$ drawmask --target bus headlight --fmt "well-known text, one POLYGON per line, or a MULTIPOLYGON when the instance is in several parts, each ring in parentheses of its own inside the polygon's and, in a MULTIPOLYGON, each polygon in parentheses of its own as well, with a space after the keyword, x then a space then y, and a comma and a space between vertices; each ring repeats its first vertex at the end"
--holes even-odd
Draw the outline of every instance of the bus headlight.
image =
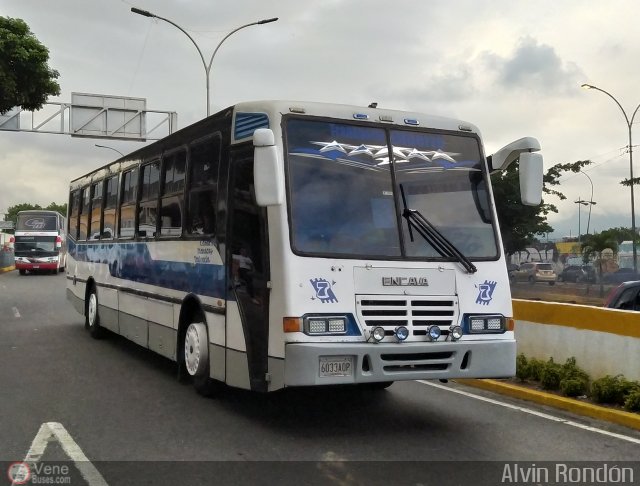
POLYGON ((304 322, 304 332, 309 335, 335 335, 346 334, 347 330, 347 317, 343 316, 315 316, 311 317, 305 317, 304 322))
POLYGON ((378 327, 373 328, 371 331, 371 335, 376 342, 379 342, 383 340, 385 336, 385 332, 384 328, 378 326, 378 327))
POLYGON ((502 333, 506 331, 506 319, 500 315, 476 315, 468 317, 468 331, 471 333, 502 333))

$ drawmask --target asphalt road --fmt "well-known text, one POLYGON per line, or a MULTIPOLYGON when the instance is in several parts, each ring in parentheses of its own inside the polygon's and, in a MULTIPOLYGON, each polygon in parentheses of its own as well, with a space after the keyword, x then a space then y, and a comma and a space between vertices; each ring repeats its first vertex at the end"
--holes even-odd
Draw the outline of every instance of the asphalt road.
MULTIPOLYGON (((10 272, 0 276, 0 462, 0 479, 11 462, 22 461, 38 442, 44 447, 43 462, 85 457, 99 475, 73 473, 73 484, 210 484, 286 484, 500 484, 506 462, 547 467, 546 461, 602 461, 618 465, 623 461, 637 461, 640 456, 639 432, 450 383, 444 386, 417 382, 397 383, 385 391, 369 392, 346 389, 293 389, 264 396, 229 388, 219 399, 202 399, 190 386, 177 382, 173 363, 115 335, 96 342, 84 331, 83 319, 65 299, 66 275, 26 275, 10 272), (68 440, 42 425, 59 423, 68 440)), ((640 481, 640 466, 634 462, 636 481, 640 481)))

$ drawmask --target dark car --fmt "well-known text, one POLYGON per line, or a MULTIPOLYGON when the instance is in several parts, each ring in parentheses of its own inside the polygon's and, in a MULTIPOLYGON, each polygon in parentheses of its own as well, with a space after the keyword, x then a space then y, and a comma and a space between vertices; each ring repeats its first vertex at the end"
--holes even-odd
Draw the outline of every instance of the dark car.
POLYGON ((612 289, 604 303, 604 307, 626 310, 640 311, 640 281, 627 281, 612 289))
POLYGON ((569 282, 588 282, 592 283, 596 281, 596 273, 594 267, 587 265, 567 265, 558 276, 558 281, 569 282))
POLYGON ((620 283, 635 280, 639 280, 640 276, 631 268, 620 268, 616 271, 611 273, 604 274, 602 278, 602 283, 620 283))

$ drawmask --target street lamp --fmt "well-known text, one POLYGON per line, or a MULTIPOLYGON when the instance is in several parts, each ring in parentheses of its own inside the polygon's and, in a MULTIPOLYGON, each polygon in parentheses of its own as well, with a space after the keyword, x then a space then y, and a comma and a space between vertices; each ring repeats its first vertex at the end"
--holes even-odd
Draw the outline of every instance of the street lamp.
POLYGON ((615 102, 622 112, 628 127, 630 175, 629 186, 630 184, 631 202, 632 230, 633 240, 633 265, 634 273, 637 273, 637 260, 636 237, 635 212, 634 191, 633 166, 632 129, 633 121, 640 107, 640 103, 635 109, 630 120, 626 112, 616 98, 608 92, 593 85, 587 84, 582 84, 581 87, 585 89, 594 89, 603 93, 610 97, 615 102))
POLYGON ((98 144, 95 144, 96 147, 108 149, 112 150, 116 152, 122 156, 123 158, 124 156, 124 154, 118 150, 114 148, 111 147, 98 144))
POLYGON ((591 211, 591 209, 594 204, 596 204, 593 200, 593 193, 594 189, 593 182, 589 175, 585 172, 581 170, 579 172, 586 176, 590 182, 591 186, 591 196, 589 202, 589 213, 588 218, 587 229, 586 233, 588 236, 589 232, 591 211))
MULTIPOLYGON (((589 206, 589 212, 591 212, 591 206, 595 204, 593 201, 586 201, 583 199, 578 198, 578 200, 573 202, 580 205, 579 207, 578 205, 578 243, 582 242, 581 241, 580 222, 580 206, 589 206)), ((587 230, 587 234, 589 234, 589 230, 587 230)))
POLYGON ((162 20, 174 26, 184 33, 190 40, 196 48, 200 57, 205 70, 207 106, 207 116, 210 116, 210 73, 214 57, 223 42, 234 33, 249 26, 266 24, 277 21, 279 18, 274 18, 264 19, 243 25, 229 32, 219 43, 213 53, 208 65, 207 64, 201 50, 189 33, 177 24, 170 20, 154 14, 148 11, 132 7, 131 12, 144 16, 157 19, 162 20))

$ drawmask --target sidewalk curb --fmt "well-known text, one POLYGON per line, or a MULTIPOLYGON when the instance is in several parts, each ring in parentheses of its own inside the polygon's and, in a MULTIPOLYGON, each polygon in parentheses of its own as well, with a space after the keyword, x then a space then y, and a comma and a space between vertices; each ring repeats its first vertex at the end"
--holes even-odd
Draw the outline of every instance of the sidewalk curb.
POLYGON ((455 379, 457 383, 486 390, 521 399, 569 411, 573 413, 614 423, 638 430, 640 430, 640 414, 632 413, 603 407, 589 403, 585 403, 571 398, 558 396, 552 394, 526 388, 511 384, 489 379, 455 379))
POLYGON ((0 267, 0 274, 11 271, 15 270, 15 266, 12 266, 8 267, 0 267))

